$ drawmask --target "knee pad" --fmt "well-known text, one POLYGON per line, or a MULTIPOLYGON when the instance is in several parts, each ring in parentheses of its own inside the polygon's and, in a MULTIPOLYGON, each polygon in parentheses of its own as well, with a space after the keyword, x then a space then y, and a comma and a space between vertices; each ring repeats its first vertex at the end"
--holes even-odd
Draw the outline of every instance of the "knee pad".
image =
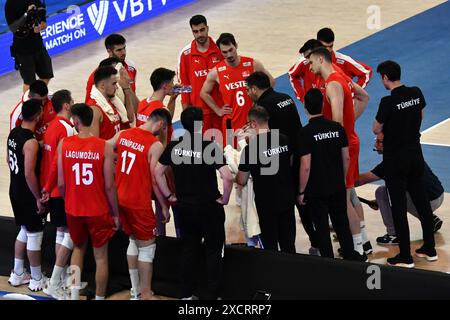
POLYGON ((138 256, 139 253, 138 250, 135 240, 134 240, 130 238, 129 241, 129 245, 127 251, 127 255, 132 256, 138 256))
POLYGON ((355 188, 352 188, 350 194, 350 199, 354 207, 357 207, 355 206, 361 205, 361 203, 356 193, 356 192, 355 188))
POLYGON ((61 231, 57 231, 56 235, 56 239, 55 243, 58 245, 62 245, 64 239, 65 233, 61 231))
POLYGON ((22 225, 21 229, 18 234, 16 239, 21 242, 23 243, 27 243, 27 232, 25 227, 23 226, 22 225))
POLYGON ((28 240, 27 241, 27 250, 32 251, 40 251, 41 249, 42 242, 43 236, 43 232, 36 232, 34 233, 27 233, 28 240))
POLYGON ((139 253, 138 260, 138 261, 152 263, 155 255, 156 248, 156 244, 154 243, 149 246, 145 247, 138 248, 139 253))
POLYGON ((71 238, 69 233, 67 231, 65 234, 64 232, 64 237, 62 243, 60 244, 70 250, 73 250, 73 242, 71 238))

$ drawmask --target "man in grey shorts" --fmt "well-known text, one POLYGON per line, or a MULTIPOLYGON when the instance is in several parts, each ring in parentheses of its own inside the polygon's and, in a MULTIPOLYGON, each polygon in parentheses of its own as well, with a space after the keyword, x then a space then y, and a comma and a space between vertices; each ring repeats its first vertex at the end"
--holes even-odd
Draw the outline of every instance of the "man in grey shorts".
MULTIPOLYGON (((376 239, 377 243, 380 245, 397 245, 398 241, 393 221, 392 213, 388 194, 385 186, 381 186, 376 189, 375 194, 376 199, 371 207, 374 208, 378 206, 382 216, 383 221, 387 229, 387 234, 376 239)), ((432 210, 434 212, 442 205, 444 198, 444 190, 441 183, 435 174, 431 170, 426 161, 424 164, 424 179, 426 187, 426 191, 429 199, 432 210)), ((370 171, 360 174, 359 178, 355 185, 359 186, 379 180, 384 179, 384 170, 383 161, 370 171)), ((417 218, 419 218, 417 211, 412 201, 409 193, 407 193, 407 211, 417 218)), ((433 213, 434 232, 437 232, 441 228, 443 221, 433 213)))

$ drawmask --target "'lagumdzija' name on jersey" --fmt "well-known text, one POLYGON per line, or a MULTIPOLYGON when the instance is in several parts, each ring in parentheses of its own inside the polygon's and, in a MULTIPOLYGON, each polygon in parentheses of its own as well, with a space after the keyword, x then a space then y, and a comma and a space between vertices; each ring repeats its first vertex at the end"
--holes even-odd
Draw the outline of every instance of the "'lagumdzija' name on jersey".
POLYGON ((119 144, 130 148, 137 151, 142 152, 144 151, 144 146, 131 140, 126 139, 122 138, 121 138, 119 142, 119 144))
POLYGON ((337 131, 333 132, 329 131, 331 132, 323 133, 319 133, 315 135, 314 136, 315 140, 317 141, 327 139, 338 138, 339 136, 339 132, 337 131))
POLYGON ((65 157, 68 158, 78 159, 95 160, 100 160, 100 155, 98 152, 86 151, 88 152, 80 151, 72 151, 66 150, 65 157))

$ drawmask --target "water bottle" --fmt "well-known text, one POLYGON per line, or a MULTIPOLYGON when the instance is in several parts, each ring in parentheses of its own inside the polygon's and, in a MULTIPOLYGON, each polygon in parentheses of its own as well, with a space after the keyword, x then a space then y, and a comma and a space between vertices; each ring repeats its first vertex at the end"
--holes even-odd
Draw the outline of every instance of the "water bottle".
POLYGON ((192 86, 190 85, 175 85, 172 90, 173 93, 191 93, 192 91, 192 86))

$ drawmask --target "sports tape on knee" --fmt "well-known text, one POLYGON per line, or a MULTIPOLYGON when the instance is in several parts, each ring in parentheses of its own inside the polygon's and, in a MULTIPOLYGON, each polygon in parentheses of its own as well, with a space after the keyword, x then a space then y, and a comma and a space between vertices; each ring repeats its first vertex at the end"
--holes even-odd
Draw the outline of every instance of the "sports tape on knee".
POLYGON ((25 227, 21 227, 21 229, 18 234, 16 239, 21 242, 23 243, 27 243, 27 232, 25 227))
POLYGON ((130 238, 129 241, 129 245, 127 251, 127 255, 132 256, 138 256, 139 253, 138 250, 135 240, 134 240, 130 238))
POLYGON ((67 232, 68 233, 64 233, 64 238, 61 244, 63 246, 70 250, 73 250, 73 242, 71 238, 69 233, 67 232))
POLYGON ((40 251, 41 249, 42 242, 43 236, 43 232, 40 232, 30 233, 28 231, 27 236, 28 237, 27 244, 27 250, 32 251, 40 251))
POLYGON ((138 248, 139 252, 138 261, 152 263, 155 255, 156 248, 156 244, 155 243, 151 245, 150 246, 138 248))

